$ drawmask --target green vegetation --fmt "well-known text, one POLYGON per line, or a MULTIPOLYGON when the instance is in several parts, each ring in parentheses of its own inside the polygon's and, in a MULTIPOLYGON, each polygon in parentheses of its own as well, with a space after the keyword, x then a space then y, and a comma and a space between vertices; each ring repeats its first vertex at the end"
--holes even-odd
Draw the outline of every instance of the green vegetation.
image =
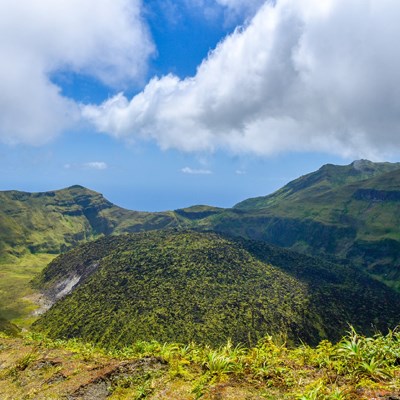
POLYGON ((400 164, 359 161, 346 166, 326 165, 318 171, 295 180, 270 196, 247 200, 230 209, 200 206, 159 213, 134 212, 117 207, 97 193, 79 186, 47 193, 0 192, 0 398, 9 399, 200 399, 295 399, 299 400, 368 399, 396 400, 400 389, 400 333, 391 330, 399 323, 400 295, 386 285, 400 289, 400 164), (32 325, 35 333, 21 335, 18 327, 30 327, 39 300, 56 304, 32 325), (267 241, 300 253, 272 246, 267 241))
POLYGON ((338 339, 345 331, 348 323, 352 323, 364 333, 370 333, 372 328, 385 330, 399 323, 400 307, 399 295, 375 281, 356 271, 261 243, 228 239, 212 233, 164 230, 104 238, 85 244, 54 260, 34 283, 51 299, 57 300, 71 281, 76 285, 71 294, 58 301, 50 310, 33 325, 36 330, 46 331, 53 338, 78 337, 107 346, 123 346, 138 340, 151 340, 188 342, 193 341, 215 345, 231 338, 234 343, 254 344, 267 334, 280 335, 292 342, 304 341, 314 343, 323 338, 338 339))
POLYGON ((262 209, 281 202, 282 201, 288 199, 295 201, 302 200, 307 201, 308 198, 340 188, 349 184, 356 184, 368 179, 381 176, 389 172, 399 171, 400 167, 400 163, 390 163, 386 162, 380 163, 376 163, 366 160, 358 160, 348 165, 342 166, 327 164, 323 166, 318 170, 309 174, 300 177, 292 181, 271 195, 248 199, 237 204, 234 209, 247 210, 262 209))
POLYGON ((35 300, 37 297, 36 292, 31 288, 30 281, 56 256, 52 254, 39 254, 33 255, 28 253, 20 257, 9 257, 7 262, 0 263, 0 318, 10 320, 19 326, 27 328, 33 320, 31 314, 37 307, 35 300))
POLYGON ((26 336, 22 339, 0 338, 0 397, 4 399, 49 399, 78 398, 102 400, 107 399, 173 399, 177 400, 214 399, 334 400, 362 400, 378 398, 382 400, 396 399, 400 386, 400 333, 391 331, 388 335, 377 334, 373 337, 363 337, 350 327, 348 334, 335 344, 327 341, 320 342, 315 348, 303 345, 293 348, 267 335, 252 347, 233 346, 229 341, 219 347, 201 346, 194 343, 184 345, 172 343, 146 342, 136 342, 122 349, 104 349, 75 340, 52 340, 36 334, 26 336))
POLYGON ((49 281, 53 284, 42 286, 49 292, 68 276, 79 276, 88 269, 93 271, 72 294, 59 301, 34 325, 36 329, 47 330, 52 337, 70 337, 77 336, 106 345, 125 345, 135 340, 186 341, 195 341, 212 344, 224 342, 229 336, 236 342, 255 342, 267 333, 287 333, 292 340, 301 335, 308 340, 318 334, 309 322, 315 317, 310 308, 307 288, 288 275, 271 266, 254 259, 249 253, 225 239, 213 234, 204 234, 192 232, 157 231, 103 239, 80 247, 54 261, 42 274, 42 283, 49 281))
POLYGON ((104 199, 102 195, 79 186, 73 186, 67 189, 42 193, 29 193, 14 191, 0 192, 0 317, 10 320, 22 326, 28 326, 34 319, 31 314, 37 307, 35 303, 37 299, 36 293, 28 283, 57 255, 81 243, 115 232, 147 230, 176 224, 176 219, 169 213, 144 213, 125 210, 116 206, 104 199))
POLYGON ((373 276, 400 290, 400 271, 397 267, 400 263, 400 163, 377 163, 361 160, 346 166, 325 165, 317 171, 294 180, 276 192, 268 196, 245 200, 231 209, 202 221, 202 225, 213 230, 264 241, 305 253, 349 261, 360 267, 373 276))
POLYGON ((4 319, 0 317, 0 336, 2 333, 12 336, 16 336, 19 332, 19 330, 17 326, 4 319))
POLYGON ((48 253, 59 254, 73 247, 79 243, 90 240, 106 234, 134 231, 157 229, 176 224, 174 216, 170 213, 150 213, 130 211, 115 206, 98 193, 79 186, 73 186, 67 189, 38 193, 30 193, 14 191, 8 191, 0 192, 0 263, 10 256, 18 256, 28 253, 48 253))

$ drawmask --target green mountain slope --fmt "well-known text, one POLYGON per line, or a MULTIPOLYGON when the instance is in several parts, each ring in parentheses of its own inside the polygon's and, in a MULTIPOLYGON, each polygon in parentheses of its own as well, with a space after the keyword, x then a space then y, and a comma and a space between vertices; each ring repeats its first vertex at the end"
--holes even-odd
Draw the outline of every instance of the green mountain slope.
POLYGON ((380 279, 396 287, 400 281, 400 164, 378 163, 359 161, 346 166, 326 165, 316 172, 297 179, 270 196, 247 200, 216 216, 209 217, 203 224, 211 229, 253 239, 261 240, 309 254, 332 257, 349 260, 380 279))
POLYGON ((289 183, 271 195, 258 197, 245 200, 234 206, 235 209, 248 210, 262 209, 278 203, 284 200, 299 201, 303 200, 307 201, 309 197, 322 194, 334 189, 351 183, 355 183, 393 171, 400 169, 400 163, 387 163, 389 162, 376 163, 366 160, 357 160, 350 164, 342 166, 340 165, 326 164, 316 171, 300 177, 289 183))
POLYGON ((38 193, 32 193, 13 191, 0 192, 0 256, 4 258, 8 255, 20 255, 28 251, 32 253, 61 253, 81 242, 95 238, 102 235, 122 231, 135 231, 153 229, 175 224, 175 217, 169 213, 150 213, 129 211, 116 206, 107 200, 100 194, 80 186, 73 186, 67 189, 38 193))
POLYGON ((231 209, 203 206, 196 206, 168 212, 152 213, 131 211, 113 205, 100 194, 80 186, 75 186, 62 190, 39 193, 29 193, 12 191, 0 192, 0 260, 11 255, 19 256, 27 252, 59 254, 79 243, 112 233, 136 232, 169 227, 201 228, 221 231, 273 242, 277 244, 321 254, 330 253, 343 257, 352 253, 348 251, 355 240, 397 240, 400 236, 397 219, 399 202, 396 196, 400 181, 400 163, 374 163, 361 159, 347 166, 325 165, 315 172, 297 179, 271 195, 243 201, 231 209), (351 238, 343 245, 341 238, 351 238))
POLYGON ((79 337, 106 345, 125 346, 136 340, 176 341, 186 343, 192 341, 217 345, 230 338, 236 342, 253 343, 267 334, 287 335, 290 341, 303 340, 314 343, 322 338, 338 339, 348 328, 347 323, 352 323, 363 332, 395 326, 399 322, 400 302, 399 296, 381 284, 357 272, 305 256, 253 242, 228 239, 212 233, 166 230, 104 238, 81 246, 51 262, 35 282, 50 299, 59 301, 34 324, 35 329, 47 332, 53 337, 79 337))

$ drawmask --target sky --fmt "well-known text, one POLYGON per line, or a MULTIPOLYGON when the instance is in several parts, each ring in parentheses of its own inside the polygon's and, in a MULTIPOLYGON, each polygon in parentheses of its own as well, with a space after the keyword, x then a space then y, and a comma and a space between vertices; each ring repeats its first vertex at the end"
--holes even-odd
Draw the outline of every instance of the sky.
POLYGON ((314 171, 325 163, 347 164, 356 159, 398 161, 400 140, 400 23, 400 2, 392 0, 38 0, 0 0, 0 190, 48 191, 79 184, 102 193, 115 204, 134 210, 160 211, 200 204, 229 207, 246 198, 269 194, 296 177, 314 171))

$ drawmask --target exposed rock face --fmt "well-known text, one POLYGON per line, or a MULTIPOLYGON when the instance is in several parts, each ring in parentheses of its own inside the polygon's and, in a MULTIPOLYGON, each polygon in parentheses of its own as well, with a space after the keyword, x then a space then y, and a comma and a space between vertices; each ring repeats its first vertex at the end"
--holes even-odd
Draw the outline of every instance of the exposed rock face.
POLYGON ((40 315, 50 309, 54 303, 72 292, 77 287, 79 283, 83 283, 92 273, 94 273, 99 266, 99 262, 93 262, 85 267, 82 265, 77 265, 75 270, 68 271, 64 277, 59 277, 55 280, 53 285, 44 290, 37 302, 39 305, 39 309, 35 311, 35 315, 40 315))

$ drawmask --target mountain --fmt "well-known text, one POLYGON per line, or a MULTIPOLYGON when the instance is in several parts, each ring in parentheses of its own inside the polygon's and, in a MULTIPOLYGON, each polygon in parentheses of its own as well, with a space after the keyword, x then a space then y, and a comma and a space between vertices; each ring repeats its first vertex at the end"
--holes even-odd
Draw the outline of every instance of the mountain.
POLYGON ((28 251, 32 253, 50 253, 59 254, 83 241, 90 240, 105 234, 116 233, 120 231, 135 231, 153 229, 176 224, 172 213, 148 213, 131 211, 115 206, 98 193, 80 186, 73 186, 66 189, 39 193, 31 193, 15 191, 0 191, 0 258, 9 255, 21 255, 28 251))
POLYGON ((318 170, 309 174, 300 177, 289 183, 271 195, 258 197, 245 200, 234 206, 235 209, 248 210, 262 209, 278 203, 284 200, 299 201, 307 201, 309 197, 317 196, 348 184, 355 183, 400 169, 400 163, 390 163, 388 162, 376 163, 366 160, 357 160, 345 166, 329 164, 324 165, 318 170))
MULTIPOLYGON (((291 182, 271 195, 246 200, 229 209, 206 206, 195 206, 177 210, 157 213, 139 212, 123 209, 111 203, 100 194, 80 186, 54 191, 39 193, 31 193, 12 191, 0 192, 0 260, 8 255, 20 255, 26 252, 59 254, 84 241, 91 240, 104 235, 175 227, 207 229, 235 234, 248 238, 261 240, 313 254, 329 254, 342 258, 349 258, 361 264, 370 264, 370 254, 363 254, 372 247, 376 250, 392 246, 389 263, 397 263, 397 241, 400 237, 399 225, 397 220, 400 188, 400 163, 375 163, 365 160, 359 160, 345 166, 325 165, 317 171, 301 177, 291 182)), ((372 272, 385 269, 379 254, 372 272)))
POLYGON ((325 165, 317 171, 295 180, 269 196, 246 200, 217 216, 209 217, 207 222, 202 224, 214 230, 263 241, 309 254, 349 261, 359 266, 372 275, 395 287, 400 287, 400 163, 377 163, 361 160, 346 166, 325 165))
POLYGON ((57 258, 45 268, 35 284, 54 305, 33 325, 34 329, 46 332, 52 337, 75 337, 109 346, 125 346, 137 340, 177 341, 182 343, 195 342, 215 345, 224 343, 229 337, 235 342, 251 344, 268 334, 277 336, 284 335, 292 342, 304 341, 315 344, 321 338, 339 339, 351 322, 362 332, 368 333, 376 329, 386 330, 399 322, 400 296, 383 285, 354 270, 257 242, 232 239, 215 234, 190 231, 165 230, 108 237, 82 245, 57 258))

